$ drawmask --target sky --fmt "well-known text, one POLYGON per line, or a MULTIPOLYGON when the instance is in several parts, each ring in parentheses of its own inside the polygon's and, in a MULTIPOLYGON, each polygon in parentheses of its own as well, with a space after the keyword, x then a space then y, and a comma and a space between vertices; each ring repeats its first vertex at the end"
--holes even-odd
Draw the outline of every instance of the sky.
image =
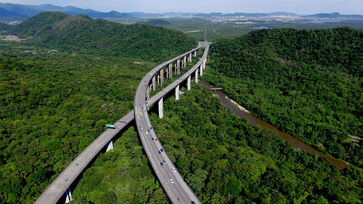
POLYGON ((102 11, 109 11, 113 10, 121 12, 133 12, 138 11, 151 13, 172 12, 191 12, 195 13, 199 12, 203 13, 218 12, 226 13, 239 12, 246 12, 250 13, 255 12, 275 12, 279 11, 292 12, 299 14, 307 14, 324 13, 339 12, 343 14, 363 14, 363 0, 0 0, 1 3, 9 3, 33 5, 46 4, 51 4, 59 6, 71 6, 102 11))

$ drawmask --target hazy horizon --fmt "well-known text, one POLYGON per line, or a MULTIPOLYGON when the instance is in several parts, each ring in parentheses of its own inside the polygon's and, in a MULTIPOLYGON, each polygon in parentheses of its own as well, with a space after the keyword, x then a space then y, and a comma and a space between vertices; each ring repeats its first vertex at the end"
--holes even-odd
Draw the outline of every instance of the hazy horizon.
POLYGON ((186 0, 181 3, 174 0, 111 0, 106 3, 95 0, 65 0, 61 2, 54 0, 0 0, 0 3, 7 3, 31 5, 35 5, 50 4, 63 7, 68 6, 72 6, 87 9, 91 9, 106 12, 112 11, 125 12, 135 12, 158 13, 175 12, 198 13, 210 13, 214 12, 223 13, 233 13, 237 12, 252 13, 288 12, 305 15, 320 13, 327 13, 338 12, 342 14, 359 14, 363 15, 363 1, 353 0, 348 0, 344 1, 340 0, 298 0, 294 2, 287 0, 277 0, 273 1, 263 0, 259 0, 252 2, 244 0, 240 1, 236 0, 228 0, 221 2, 217 2, 211 3, 207 0, 191 1, 193 0, 186 0))

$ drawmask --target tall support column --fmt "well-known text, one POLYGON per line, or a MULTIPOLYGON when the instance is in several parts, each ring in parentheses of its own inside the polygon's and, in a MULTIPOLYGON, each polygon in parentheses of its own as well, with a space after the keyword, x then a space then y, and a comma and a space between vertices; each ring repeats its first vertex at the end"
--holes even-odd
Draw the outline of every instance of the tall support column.
POLYGON ((189 56, 189 60, 187 61, 192 62, 192 53, 190 53, 189 56))
POLYGON ((163 98, 161 98, 158 103, 159 118, 163 118, 164 114, 163 116, 163 98))
POLYGON ((203 63, 203 69, 207 68, 206 67, 206 58, 203 63))
POLYGON ((109 152, 107 151, 113 150, 113 141, 111 140, 106 146, 106 152, 109 152))
POLYGON ((71 192, 70 188, 68 188, 65 193, 65 203, 68 203, 72 201, 72 199, 73 201, 71 192))
POLYGON ((184 69, 187 65, 187 61, 186 57, 187 59, 186 55, 183 59, 183 67, 184 69))
POLYGON ((161 80, 160 78, 161 84, 162 85, 164 81, 164 68, 162 68, 160 72, 161 80))
POLYGON ((201 64, 200 67, 200 76, 204 75, 203 74, 203 64, 201 64))
POLYGON ((175 89, 175 99, 178 100, 179 100, 179 85, 177 85, 175 89))
POLYGON ((169 64, 169 78, 172 78, 172 64, 169 64))
POLYGON ((195 72, 195 83, 198 83, 198 68, 195 72))
POLYGON ((150 86, 148 86, 146 90, 146 100, 149 100, 150 98, 150 86))
POLYGON ((157 77, 153 76, 152 81, 152 90, 155 91, 156 89, 156 78, 157 77))
POLYGON ((191 90, 191 76, 192 75, 188 76, 187 81, 187 90, 191 90))
POLYGON ((176 63, 177 70, 177 74, 180 75, 180 67, 181 69, 180 64, 180 59, 178 59, 176 63))
POLYGON ((198 56, 197 55, 197 51, 194 51, 194 57, 198 56))

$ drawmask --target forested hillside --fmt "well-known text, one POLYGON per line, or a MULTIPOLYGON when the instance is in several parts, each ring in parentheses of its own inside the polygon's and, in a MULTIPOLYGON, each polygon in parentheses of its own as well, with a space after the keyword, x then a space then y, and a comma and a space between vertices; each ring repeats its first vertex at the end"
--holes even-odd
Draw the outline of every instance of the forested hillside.
MULTIPOLYGON (((197 46, 194 40, 179 32, 143 25, 126 26, 101 20, 94 20, 85 16, 70 16, 56 12, 40 14, 15 27, 11 32, 21 37, 26 37, 28 41, 14 42, 0 41, 0 203, 31 203, 39 196, 61 171, 105 129, 105 124, 114 122, 133 109, 133 103, 136 87, 143 76, 158 63, 152 62, 171 58, 197 46)), ((165 196, 147 165, 145 160, 142 168, 149 173, 146 177, 141 177, 136 173, 129 172, 128 177, 138 183, 145 178, 154 182, 154 186, 142 187, 148 193, 152 193, 157 190, 161 199, 165 200, 165 196)), ((134 138, 132 145, 139 140, 134 138)), ((128 153, 122 151, 123 156, 128 153)), ((152 199, 150 195, 146 199, 152 199)), ((138 153, 142 153, 139 148, 138 153)))
POLYGON ((363 47, 363 32, 346 28, 338 28, 337 29, 306 31, 299 31, 291 29, 282 29, 264 30, 253 32, 239 38, 231 40, 219 40, 212 45, 210 60, 211 71, 207 75, 207 80, 219 87, 223 87, 225 92, 231 97, 251 111, 255 115, 274 125, 278 128, 325 152, 363 168, 362 129, 362 105, 363 101, 362 92, 362 84, 363 64, 361 51, 363 47))
POLYGON ((2 23, 0 23, 0 31, 6 31, 11 29, 12 27, 12 26, 2 23))
MULTIPOLYGON (((163 119, 158 118, 156 107, 150 110, 150 116, 153 127, 170 158, 176 165, 183 177, 203 203, 294 203, 360 203, 362 198, 362 176, 357 169, 350 167, 341 172, 325 160, 301 151, 297 151, 271 133, 250 125, 245 121, 238 118, 223 105, 217 98, 213 97, 211 92, 193 83, 192 91, 186 91, 184 86, 181 90, 185 92, 177 102, 172 96, 164 102, 165 114, 163 119)), ((92 167, 86 170, 85 177, 81 180, 73 194, 76 203, 98 202, 107 203, 168 203, 167 199, 147 168, 147 158, 142 152, 142 146, 138 140, 136 132, 132 126, 120 139, 115 142, 115 151, 102 154, 92 167)))
POLYGON ((31 18, 12 29, 12 33, 20 36, 33 37, 27 42, 40 46, 52 49, 60 49, 64 51, 81 53, 86 54, 92 53, 104 56, 119 56, 158 61, 165 60, 196 47, 196 40, 180 32, 158 27, 138 24, 134 25, 124 25, 99 19, 95 20, 83 15, 75 16, 71 16, 58 12, 45 12, 31 18))

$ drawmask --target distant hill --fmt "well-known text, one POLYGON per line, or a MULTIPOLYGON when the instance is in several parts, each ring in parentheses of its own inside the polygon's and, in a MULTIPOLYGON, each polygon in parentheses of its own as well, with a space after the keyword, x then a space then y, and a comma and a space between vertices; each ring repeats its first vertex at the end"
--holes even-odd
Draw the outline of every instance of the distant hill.
POLYGON ((14 27, 10 32, 20 36, 32 36, 33 38, 29 43, 45 47, 54 48, 85 53, 96 52, 102 55, 117 56, 133 57, 159 61, 181 53, 190 49, 196 46, 196 40, 180 32, 158 27, 138 24, 134 25, 124 25, 100 19, 95 20, 85 15, 72 16, 59 12, 45 12, 35 16, 14 27))
POLYGON ((42 5, 26 5, 6 3, 0 3, 0 16, 15 17, 20 17, 24 19, 32 17, 42 12, 57 11, 62 12, 69 15, 85 15, 89 16, 93 18, 120 18, 143 17, 158 17, 162 14, 151 14, 140 12, 121 13, 116 11, 106 12, 102 12, 90 9, 83 9, 71 6, 64 7, 56 6, 48 4, 42 5))
POLYGON ((0 31, 5 31, 10 30, 13 26, 8 25, 3 23, 0 23, 0 31))
POLYGON ((154 19, 147 21, 142 24, 153 25, 161 26, 164 25, 169 25, 170 23, 170 22, 160 19, 154 19))
POLYGON ((312 15, 309 15, 305 17, 309 17, 326 18, 341 18, 345 17, 348 18, 352 18, 363 19, 363 15, 343 15, 337 12, 333 12, 335 13, 320 13, 312 15))

